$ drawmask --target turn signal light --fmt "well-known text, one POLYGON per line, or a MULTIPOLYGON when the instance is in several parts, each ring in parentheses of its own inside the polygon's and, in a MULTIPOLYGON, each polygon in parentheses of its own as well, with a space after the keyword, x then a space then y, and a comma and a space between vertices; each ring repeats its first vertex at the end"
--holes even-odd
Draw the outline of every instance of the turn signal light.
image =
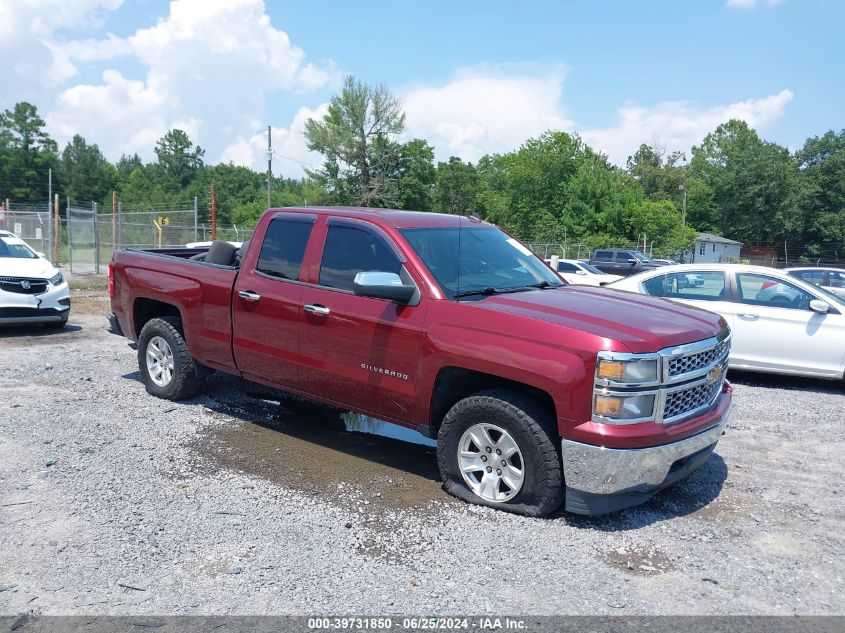
POLYGON ((621 412, 622 406, 622 401, 620 398, 604 396, 596 396, 595 407, 595 414, 603 416, 616 416, 621 412))
POLYGON ((599 362, 598 377, 604 379, 619 381, 623 378, 625 367, 624 363, 617 361, 600 360, 599 362))

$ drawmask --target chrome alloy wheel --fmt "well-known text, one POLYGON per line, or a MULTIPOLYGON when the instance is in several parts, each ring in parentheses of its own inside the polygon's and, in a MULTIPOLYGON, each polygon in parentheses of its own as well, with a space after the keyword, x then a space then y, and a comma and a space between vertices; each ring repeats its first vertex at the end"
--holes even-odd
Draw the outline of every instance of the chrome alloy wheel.
POLYGON ((468 428, 461 437, 458 448, 458 465, 464 480, 471 491, 486 501, 503 502, 510 500, 520 491, 524 481, 525 471, 524 461, 520 450, 516 442, 509 433, 500 427, 487 423, 479 423, 468 428))
POLYGON ((172 350, 166 340, 159 336, 154 336, 149 340, 146 350, 146 363, 148 372, 151 379, 155 384, 161 387, 166 387, 171 381, 173 377, 174 367, 174 360, 172 350))

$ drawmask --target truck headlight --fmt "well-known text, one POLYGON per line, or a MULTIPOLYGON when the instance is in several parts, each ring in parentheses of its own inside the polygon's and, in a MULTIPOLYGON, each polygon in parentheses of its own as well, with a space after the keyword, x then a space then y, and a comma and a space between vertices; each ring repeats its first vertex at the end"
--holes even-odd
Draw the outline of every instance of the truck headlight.
POLYGON ((61 285, 64 281, 63 273, 59 272, 57 274, 49 279, 49 281, 52 285, 57 286, 61 285))
POLYGON ((655 394, 608 395, 596 394, 594 401, 594 415, 604 418, 608 418, 608 422, 634 420, 653 417, 655 398, 655 394))
POLYGON ((658 378, 658 365, 656 359, 634 360, 615 360, 599 359, 596 374, 597 378, 612 381, 618 383, 630 383, 635 384, 656 382, 658 378))

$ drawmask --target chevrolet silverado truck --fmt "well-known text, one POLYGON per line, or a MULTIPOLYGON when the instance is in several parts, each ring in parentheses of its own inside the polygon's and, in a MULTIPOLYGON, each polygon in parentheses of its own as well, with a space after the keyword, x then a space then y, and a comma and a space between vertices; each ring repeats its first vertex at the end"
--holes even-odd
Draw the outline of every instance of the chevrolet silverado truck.
POLYGON ((251 241, 240 246, 215 241, 208 249, 121 250, 109 265, 110 331, 128 338, 137 349, 140 373, 149 394, 172 400, 193 397, 210 371, 222 371, 330 405, 415 429, 437 442, 437 461, 445 490, 462 500, 531 516, 545 516, 559 507, 580 514, 604 513, 645 502, 654 493, 691 473, 708 459, 729 420, 732 388, 724 378, 730 343, 730 330, 719 315, 645 296, 565 283, 524 245, 499 228, 474 218, 422 212, 328 207, 269 209, 261 216, 251 241))

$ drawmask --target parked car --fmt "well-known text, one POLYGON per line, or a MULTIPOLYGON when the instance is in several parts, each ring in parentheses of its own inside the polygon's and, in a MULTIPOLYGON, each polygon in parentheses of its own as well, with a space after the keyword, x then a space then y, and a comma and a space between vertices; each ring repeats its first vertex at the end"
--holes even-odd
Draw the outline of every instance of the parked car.
MULTIPOLYGON (((567 283, 574 284, 597 286, 601 286, 623 278, 618 275, 610 275, 605 273, 586 262, 578 260, 566 259, 558 259, 556 271, 567 283)), ((552 259, 546 259, 545 262, 554 268, 552 259)))
POLYGON ((605 273, 623 276, 628 276, 667 265, 666 264, 653 260, 640 251, 619 249, 599 249, 594 252, 589 260, 590 264, 605 273))
POLYGON ((0 325, 42 324, 48 327, 60 328, 66 324, 70 311, 70 297, 68 285, 61 272, 57 269, 41 254, 34 251, 24 241, 7 231, 0 231, 0 325))
POLYGON ((564 283, 525 246, 491 224, 461 216, 403 211, 338 208, 300 208, 266 210, 242 253, 226 242, 213 242, 204 261, 190 259, 196 251, 117 251, 109 267, 111 304, 110 330, 127 337, 137 349, 140 373, 148 393, 167 399, 189 398, 200 390, 203 376, 216 369, 341 408, 412 428, 437 441, 437 459, 445 490, 463 500, 533 516, 547 515, 562 503, 573 513, 598 514, 641 503, 660 489, 684 477, 707 460, 729 419, 732 389, 724 377, 731 336, 725 320, 709 312, 671 305, 661 300, 564 283))
POLYGON ((731 264, 693 264, 667 267, 628 278, 612 284, 611 288, 662 297, 712 311, 722 316, 731 326, 733 342, 729 366, 741 369, 774 373, 841 379, 845 376, 845 299, 772 268, 731 264), (704 281, 701 286, 692 286, 685 282, 691 269, 704 281))
POLYGON ((845 297, 845 269, 833 268, 825 268, 807 267, 805 268, 789 268, 784 271, 791 275, 804 281, 820 287, 841 297, 845 297))
POLYGON ((685 287, 689 287, 694 288, 703 286, 704 282, 703 277, 697 274, 692 273, 688 273, 682 276, 680 281, 685 287))

